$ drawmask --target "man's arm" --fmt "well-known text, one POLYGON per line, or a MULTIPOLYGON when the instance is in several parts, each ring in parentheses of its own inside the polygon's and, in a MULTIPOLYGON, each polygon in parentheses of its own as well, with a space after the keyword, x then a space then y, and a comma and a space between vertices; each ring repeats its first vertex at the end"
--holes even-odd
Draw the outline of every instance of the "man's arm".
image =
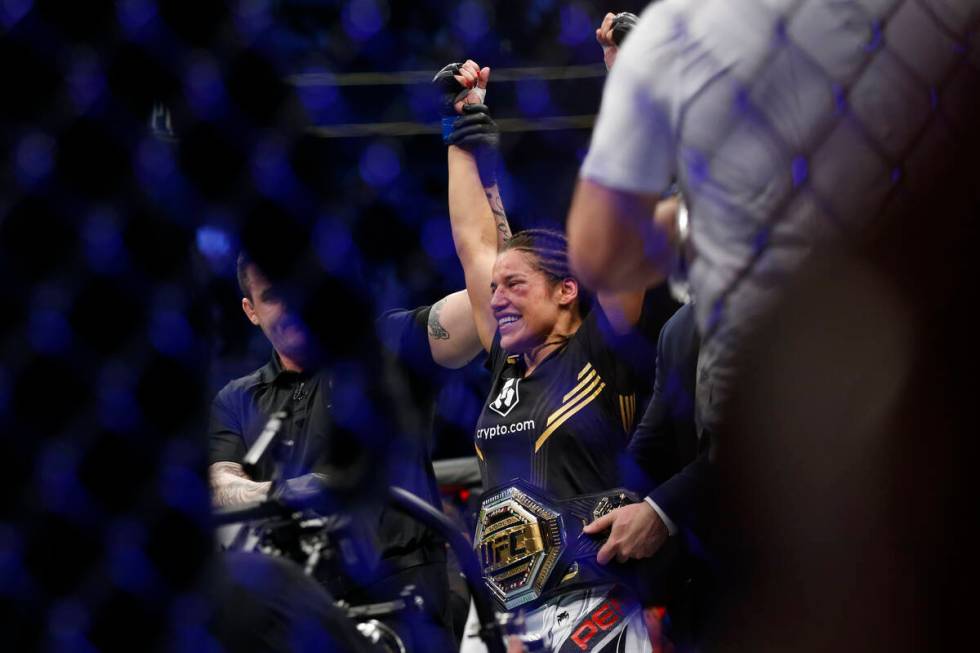
POLYGON ((629 12, 622 12, 618 14, 607 13, 600 26, 596 31, 596 39, 603 51, 603 57, 607 70, 611 70, 615 61, 619 47, 625 37, 637 23, 639 17, 629 12))
POLYGON ((585 526, 583 532, 594 535, 609 528, 609 537, 597 554, 597 561, 602 565, 614 559, 620 562, 650 557, 657 552, 669 536, 674 534, 679 527, 695 531, 700 526, 708 506, 715 481, 713 465, 711 461, 710 447, 705 447, 696 459, 652 492, 644 501, 616 509, 585 526))
POLYGON ((244 471, 240 464, 231 462, 218 462, 212 464, 209 469, 209 480, 212 493, 212 506, 217 507, 225 507, 245 504, 266 499, 271 486, 271 481, 261 482, 252 481, 244 471))
POLYGON ((666 207, 657 214, 658 196, 617 190, 588 179, 580 179, 573 197, 567 223, 570 261, 573 269, 585 285, 603 294, 618 291, 640 291, 663 281, 669 272, 674 257, 673 236, 674 231, 669 220, 670 215, 676 216, 676 211, 668 212, 666 207))
POLYGON ((715 483, 715 472, 710 442, 703 446, 697 457, 677 473, 659 486, 648 496, 648 500, 656 504, 678 527, 696 531, 703 524, 715 483))
MULTIPOLYGON (((599 271, 606 271, 610 265, 622 262, 621 255, 638 259, 635 253, 628 251, 637 248, 638 242, 632 235, 617 239, 618 232, 611 233, 604 227, 599 227, 594 223, 583 228, 581 214, 585 214, 585 220, 593 220, 591 212, 606 206, 587 190, 584 197, 577 191, 573 200, 573 210, 578 216, 570 214, 568 223, 569 248, 571 265, 580 280, 587 286, 597 291, 597 299, 615 331, 625 333, 640 320, 644 288, 657 284, 663 278, 652 275, 637 275, 637 279, 630 283, 609 283, 599 271), (600 205, 575 208, 576 199, 600 205), (592 249, 597 246, 603 249, 597 252, 592 249), (587 238, 599 238, 595 243, 587 238)), ((638 17, 627 12, 617 14, 607 13, 596 33, 596 38, 603 51, 603 57, 608 71, 612 69, 622 40, 636 23, 638 17)), ((656 196, 646 198, 647 209, 646 215, 653 215, 652 207, 659 207, 656 196)))
POLYGON ((624 562, 630 559, 640 559, 653 556, 667 539, 682 528, 689 532, 698 532, 709 514, 711 497, 715 489, 715 473, 709 446, 704 446, 696 458, 646 497, 644 501, 615 509, 603 517, 587 525, 583 531, 589 534, 597 534, 609 528, 610 535, 597 554, 597 561, 602 565, 613 559, 624 562))
MULTIPOLYGON (((617 509, 586 526, 584 531, 593 535, 609 528, 609 537, 597 554, 598 564, 605 564, 614 559, 623 562, 629 559, 638 559, 653 556, 675 529, 660 507, 648 496, 644 501, 617 509)), ((671 425, 663 387, 667 372, 664 351, 665 326, 658 339, 656 369, 653 395, 642 420, 630 441, 628 451, 643 472, 653 483, 663 479, 664 474, 663 467, 666 462, 673 459, 672 441, 675 436, 671 425)))
POLYGON ((671 408, 668 404, 664 388, 669 373, 665 352, 665 336, 673 321, 668 321, 659 334, 656 355, 654 385, 652 395, 641 420, 630 440, 627 450, 649 483, 642 491, 645 492, 670 477, 674 470, 672 464, 676 457, 676 435, 671 414, 671 408))
MULTIPOLYGON (((671 104, 674 89, 679 85, 676 57, 683 44, 673 29, 674 22, 665 6, 659 4, 648 7, 617 54, 603 92, 602 104, 567 220, 570 262, 583 283, 599 292, 639 290, 661 282, 668 274, 672 261, 672 230, 666 207, 658 208, 658 201, 677 173, 671 104)), ((597 32, 597 39, 605 49, 612 40, 612 20, 607 18, 597 32)))
POLYGON ((602 564, 614 558, 618 560, 648 557, 656 552, 669 535, 675 534, 679 528, 694 529, 706 508, 713 477, 708 446, 703 446, 700 454, 676 472, 678 452, 685 457, 692 456, 697 436, 694 430, 694 409, 695 377, 699 347, 692 305, 680 308, 663 328, 658 342, 656 376, 653 396, 642 420, 628 447, 630 455, 658 486, 646 497, 644 502, 615 510, 587 527, 586 532, 597 533, 609 527, 611 536, 600 552, 599 560, 602 564))
POLYGON ((265 499, 269 489, 269 483, 258 483, 251 480, 237 461, 243 460, 246 452, 243 439, 241 419, 237 409, 240 399, 239 391, 230 384, 219 392, 212 403, 209 424, 209 457, 212 462, 209 467, 209 482, 212 492, 212 506, 217 507, 233 506, 265 499))
POLYGON ((451 369, 457 369, 467 364, 483 349, 478 335, 469 298, 465 289, 446 296, 434 304, 429 311, 427 329, 429 346, 433 360, 439 365, 451 369))

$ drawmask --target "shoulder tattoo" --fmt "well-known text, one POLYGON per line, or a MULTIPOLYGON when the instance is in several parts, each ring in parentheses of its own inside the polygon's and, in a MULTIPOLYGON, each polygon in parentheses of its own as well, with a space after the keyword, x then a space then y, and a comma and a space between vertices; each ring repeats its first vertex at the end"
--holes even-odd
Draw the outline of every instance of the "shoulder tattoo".
POLYGON ((439 317, 441 311, 447 299, 443 298, 437 302, 431 307, 428 319, 428 332, 431 337, 440 340, 450 339, 450 334, 440 322, 439 317))

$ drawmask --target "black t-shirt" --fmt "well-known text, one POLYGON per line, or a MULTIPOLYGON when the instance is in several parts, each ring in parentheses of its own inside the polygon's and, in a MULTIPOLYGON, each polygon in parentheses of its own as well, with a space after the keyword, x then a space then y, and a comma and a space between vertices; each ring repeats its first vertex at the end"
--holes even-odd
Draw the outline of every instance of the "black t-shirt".
MULTIPOLYGON (((285 370, 277 356, 274 352, 270 362, 246 376, 229 381, 216 396, 212 405, 209 434, 209 463, 224 462, 241 463, 247 451, 255 442, 272 414, 285 409, 290 415, 281 428, 280 439, 291 438, 295 443, 283 476, 290 478, 315 470, 321 455, 326 450, 330 424, 330 380, 325 372, 311 373, 299 373, 285 370)), ((267 454, 260 462, 253 480, 260 481, 270 480, 273 472, 272 456, 267 454)))
POLYGON ((485 490, 518 478, 541 488, 559 499, 606 490, 619 485, 619 467, 637 416, 636 396, 643 388, 642 370, 651 370, 655 351, 647 338, 616 337, 600 307, 589 313, 576 333, 560 348, 552 353, 526 378, 523 355, 509 355, 499 347, 499 333, 495 338, 487 363, 493 379, 490 393, 477 425, 475 443, 485 490))
POLYGON ((403 429, 413 433, 427 441, 430 452, 434 444, 432 440, 432 427, 436 400, 440 389, 447 378, 448 370, 437 365, 432 358, 427 331, 431 306, 424 306, 413 309, 395 309, 385 312, 378 321, 379 333, 387 355, 388 373, 394 381, 392 390, 403 429))
MULTIPOLYGON (((286 409, 290 414, 283 426, 282 437, 291 436, 295 443, 284 476, 289 479, 316 470, 323 461, 333 459, 331 453, 344 448, 344 442, 335 442, 331 413, 332 378, 327 371, 310 374, 299 374, 284 369, 275 353, 271 361, 251 374, 231 381, 217 395, 212 406, 209 443, 209 460, 211 464, 224 461, 241 463, 248 449, 257 439, 271 414, 286 409)), ((427 442, 417 433, 408 433, 403 437, 391 439, 386 457, 391 463, 388 476, 390 483, 403 487, 438 506, 439 502, 427 442)), ((423 545, 433 545, 439 540, 418 522, 393 509, 385 508, 380 514, 378 532, 382 557, 389 558, 414 550, 423 545)), ((393 333, 393 343, 410 338, 411 324, 383 319, 378 326, 383 334, 393 333)), ((268 455, 263 458, 253 479, 259 481, 269 480, 273 472, 272 457, 268 455)))
POLYGON ((431 460, 432 440, 432 421, 436 397, 448 371, 433 362, 427 332, 430 306, 423 306, 411 310, 397 309, 386 312, 378 321, 379 334, 387 355, 388 370, 395 406, 405 438, 412 446, 394 458, 392 475, 395 482, 412 491, 441 509, 441 502, 431 460))

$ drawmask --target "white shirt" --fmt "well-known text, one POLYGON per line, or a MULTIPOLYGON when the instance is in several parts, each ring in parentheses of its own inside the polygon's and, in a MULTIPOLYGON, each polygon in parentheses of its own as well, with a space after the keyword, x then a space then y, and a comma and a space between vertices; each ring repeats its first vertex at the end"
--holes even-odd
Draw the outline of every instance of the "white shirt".
POLYGON ((843 238, 877 217, 905 184, 914 184, 921 166, 952 140, 963 121, 977 119, 967 107, 958 106, 959 89, 980 84, 980 56, 967 37, 969 26, 977 24, 978 0, 698 0, 663 0, 649 6, 621 49, 609 77, 582 176, 612 189, 660 195, 676 177, 690 209, 691 234, 697 257, 690 271, 691 288, 698 299, 697 321, 703 336, 698 375, 698 421, 703 428, 716 427, 718 402, 728 394, 733 375, 732 357, 753 320, 775 299, 784 280, 816 242, 843 238))

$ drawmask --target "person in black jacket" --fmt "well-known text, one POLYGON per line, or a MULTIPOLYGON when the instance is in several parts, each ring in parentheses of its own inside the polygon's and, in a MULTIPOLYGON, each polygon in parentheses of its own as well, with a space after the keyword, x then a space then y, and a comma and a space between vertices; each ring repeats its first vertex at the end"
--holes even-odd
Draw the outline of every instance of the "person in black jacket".
POLYGON ((657 346, 656 373, 652 397, 629 444, 630 466, 635 465, 636 479, 632 484, 645 498, 645 502, 621 508, 615 516, 606 516, 587 528, 592 532, 613 524, 613 544, 602 554, 605 560, 622 555, 640 557, 639 551, 658 547, 667 537, 678 536, 684 540, 688 554, 685 560, 685 589, 677 594, 667 607, 671 623, 669 637, 681 650, 695 644, 702 637, 714 592, 714 573, 701 541, 705 534, 705 488, 710 486, 710 470, 707 466, 707 441, 698 438, 695 420, 695 380, 700 341, 692 303, 678 309, 661 330, 657 346))

